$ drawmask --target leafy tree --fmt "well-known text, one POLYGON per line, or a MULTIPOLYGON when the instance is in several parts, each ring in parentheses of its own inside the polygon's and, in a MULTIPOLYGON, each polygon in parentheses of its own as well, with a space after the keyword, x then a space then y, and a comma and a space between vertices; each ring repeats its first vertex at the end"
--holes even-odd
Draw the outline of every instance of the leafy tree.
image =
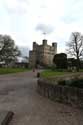
POLYGON ((77 66, 77 71, 79 71, 80 65, 80 59, 83 55, 83 35, 82 37, 81 33, 77 32, 73 32, 71 36, 70 40, 67 44, 68 47, 67 52, 70 56, 75 57, 77 61, 77 65, 76 68, 77 66))
POLYGON ((66 69, 67 67, 67 55, 64 53, 59 53, 61 54, 56 54, 53 59, 53 63, 56 64, 56 68, 61 69, 66 69))
POLYGON ((15 44, 13 39, 12 41, 12 38, 10 36, 6 35, 0 35, 0 61, 4 61, 6 65, 9 65, 10 63, 15 61, 17 56, 20 55, 20 51, 19 51, 17 46, 15 44))

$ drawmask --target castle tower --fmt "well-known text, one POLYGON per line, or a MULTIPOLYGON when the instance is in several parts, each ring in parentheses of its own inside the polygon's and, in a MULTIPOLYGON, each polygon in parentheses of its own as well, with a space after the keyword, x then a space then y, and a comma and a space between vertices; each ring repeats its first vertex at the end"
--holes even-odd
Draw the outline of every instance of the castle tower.
POLYGON ((52 43, 52 45, 48 45, 47 41, 48 40, 44 39, 43 38, 42 43, 43 44, 39 45, 35 42, 33 42, 33 49, 34 50, 30 51, 29 55, 29 59, 30 63, 29 61, 30 67, 34 67, 38 65, 43 66, 52 66, 53 64, 53 58, 54 56, 57 52, 57 43, 55 42, 52 43))
POLYGON ((45 39, 43 39, 43 45, 46 46, 47 44, 47 40, 45 39))
POLYGON ((36 42, 33 42, 33 50, 36 50, 36 46, 37 46, 36 42))
POLYGON ((53 49, 54 47, 55 53, 56 55, 57 51, 57 44, 58 43, 54 42, 52 44, 53 49))

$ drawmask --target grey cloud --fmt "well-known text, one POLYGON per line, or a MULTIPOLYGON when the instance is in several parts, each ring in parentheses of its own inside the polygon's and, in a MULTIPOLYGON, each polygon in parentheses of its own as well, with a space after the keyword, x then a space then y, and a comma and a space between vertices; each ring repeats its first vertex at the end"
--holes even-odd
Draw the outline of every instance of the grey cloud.
POLYGON ((50 34, 51 33, 54 31, 54 27, 53 27, 49 25, 43 24, 39 24, 36 26, 36 30, 41 32, 42 33, 50 34))

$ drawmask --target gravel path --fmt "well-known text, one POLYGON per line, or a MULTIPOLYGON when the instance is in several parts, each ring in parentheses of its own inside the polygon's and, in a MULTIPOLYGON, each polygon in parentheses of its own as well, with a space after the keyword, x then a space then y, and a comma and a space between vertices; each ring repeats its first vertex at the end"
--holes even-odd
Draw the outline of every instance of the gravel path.
POLYGON ((51 101, 46 98, 42 97, 36 92, 37 82, 36 73, 34 73, 31 71, 29 72, 21 73, 8 75, 4 75, 0 76, 0 110, 12 110, 15 114, 10 124, 11 125, 83 125, 83 110, 79 110, 68 106, 63 104, 57 103, 57 102, 55 103, 51 101))

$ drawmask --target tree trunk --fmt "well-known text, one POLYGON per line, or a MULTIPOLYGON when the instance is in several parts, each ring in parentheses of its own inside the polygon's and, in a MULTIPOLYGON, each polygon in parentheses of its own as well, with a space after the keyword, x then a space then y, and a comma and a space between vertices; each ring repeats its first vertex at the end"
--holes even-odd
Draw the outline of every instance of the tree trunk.
POLYGON ((77 56, 77 72, 79 72, 80 66, 79 56, 77 56))

